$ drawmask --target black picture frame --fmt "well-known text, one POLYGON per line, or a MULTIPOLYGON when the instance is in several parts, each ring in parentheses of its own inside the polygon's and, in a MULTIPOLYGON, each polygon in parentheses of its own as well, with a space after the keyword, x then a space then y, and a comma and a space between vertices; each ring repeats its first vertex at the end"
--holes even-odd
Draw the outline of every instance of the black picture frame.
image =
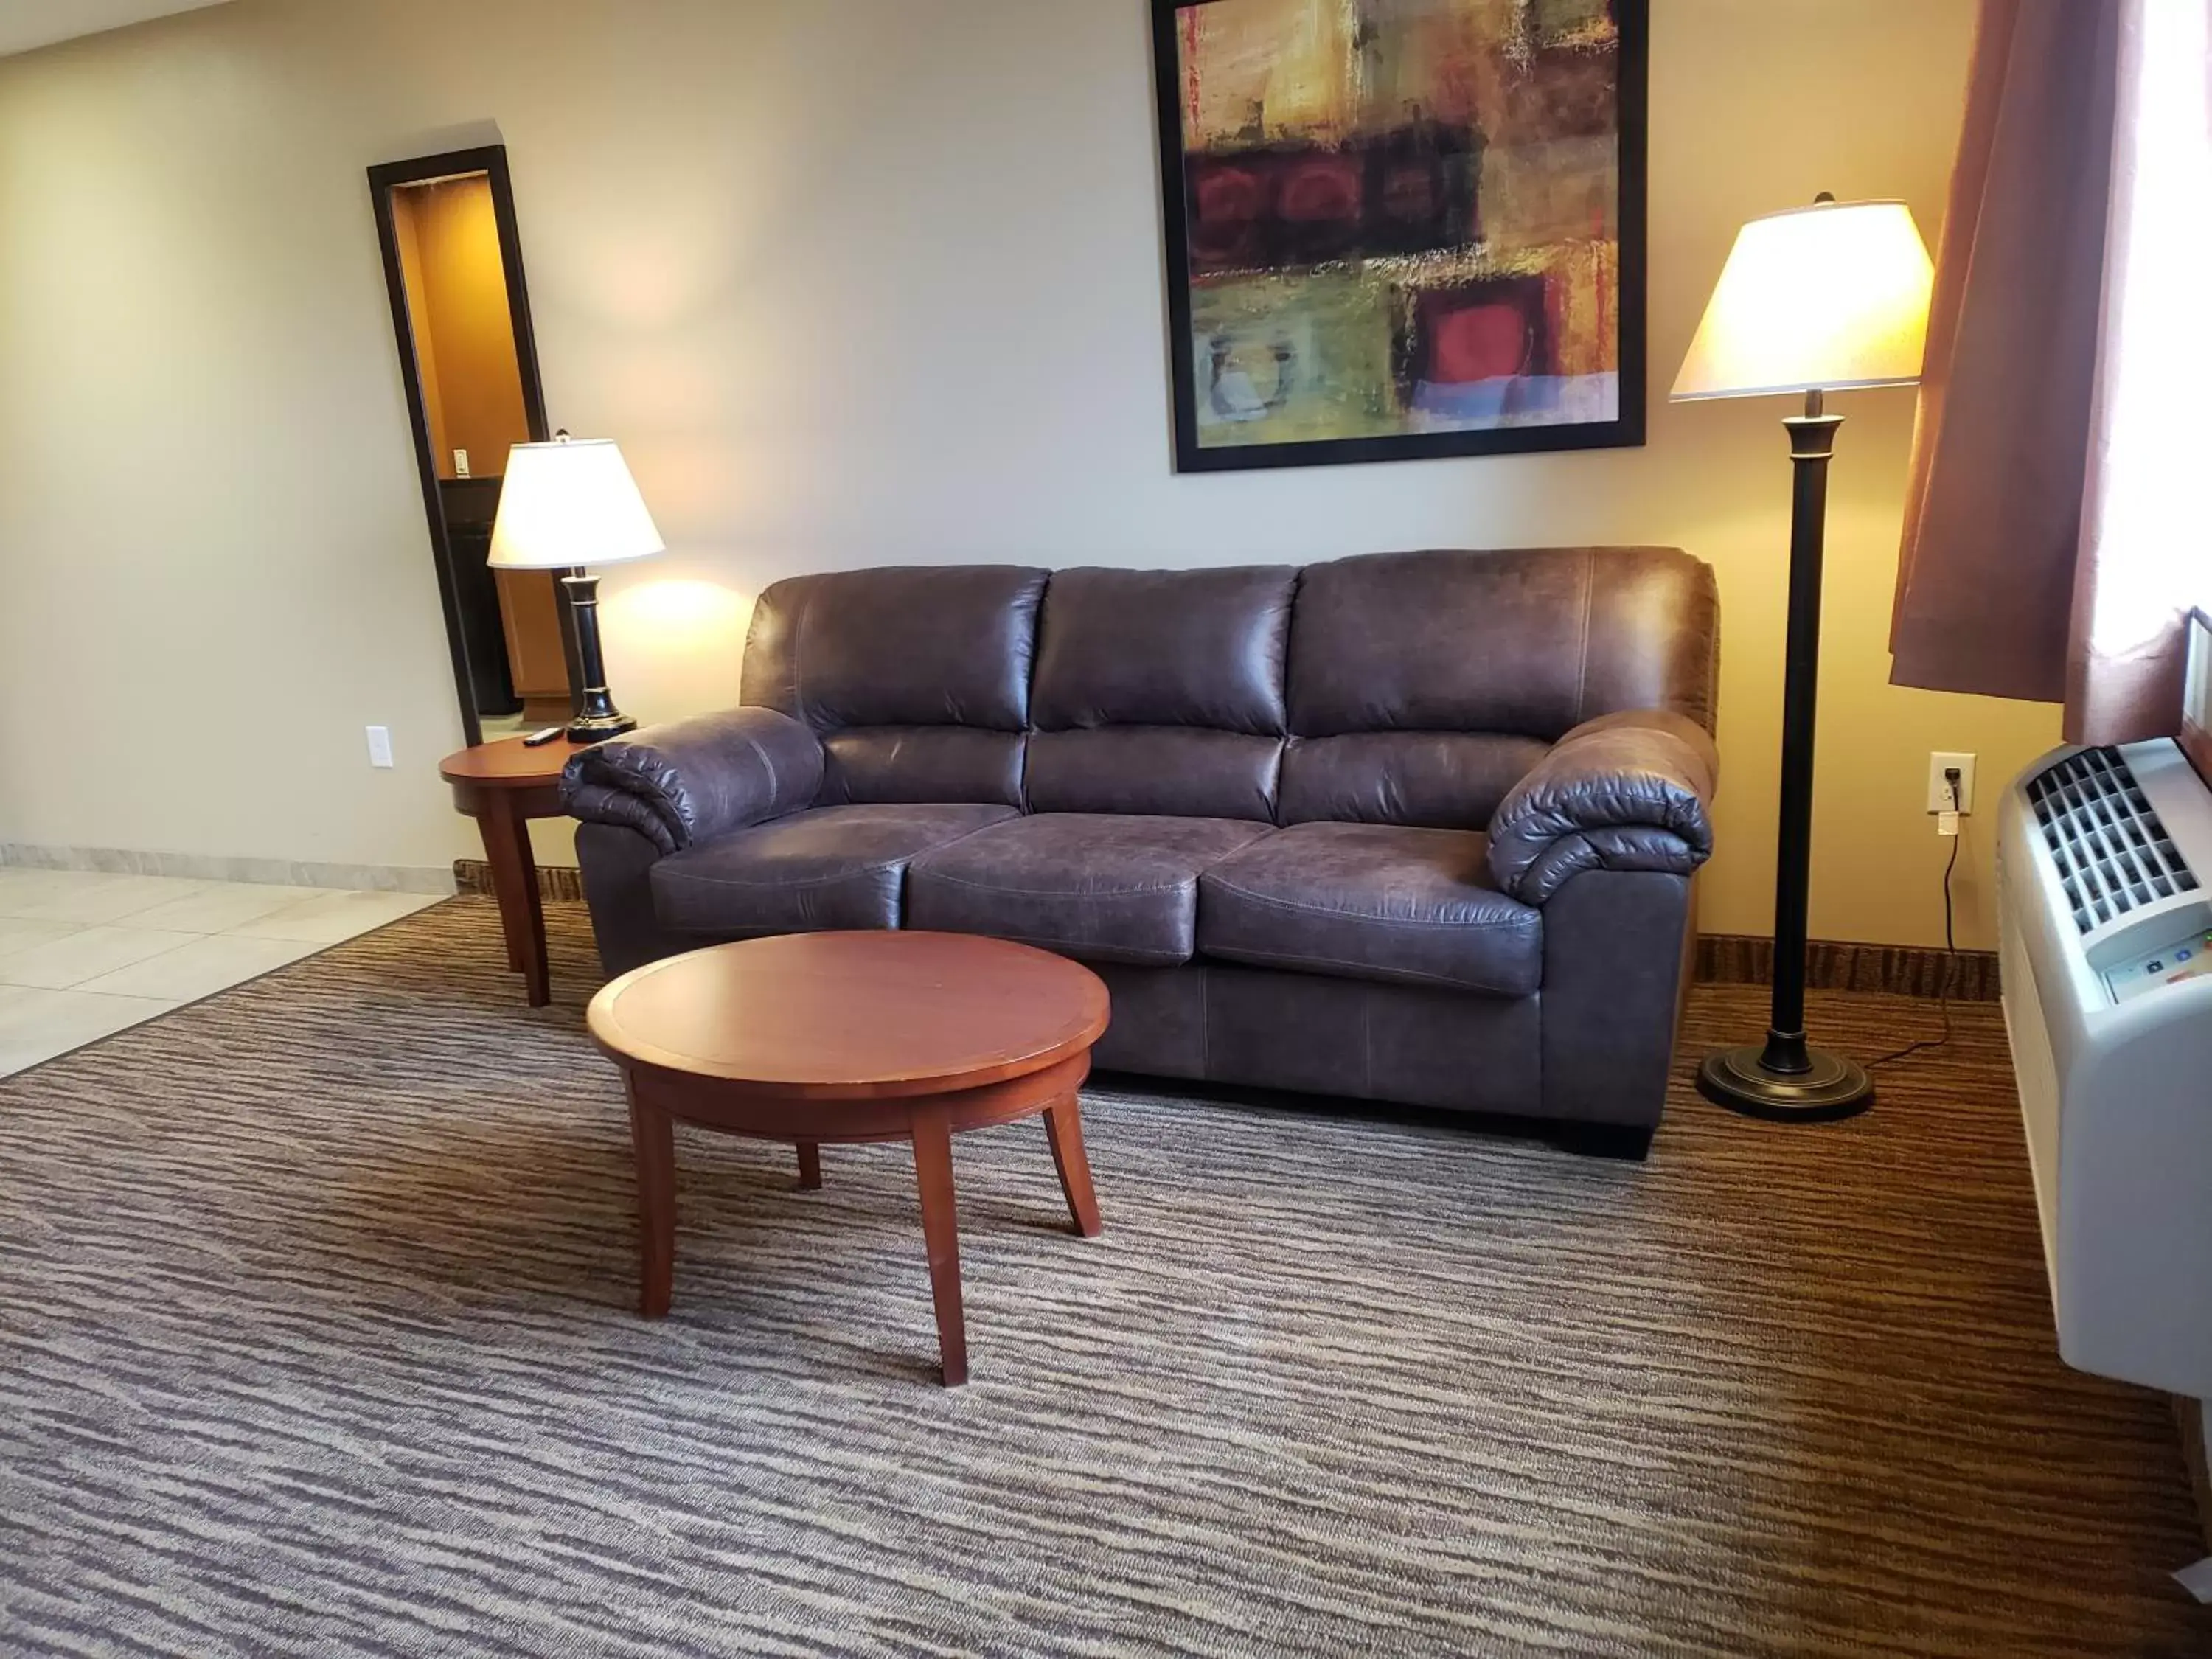
MULTIPOLYGON (((528 436, 532 442, 546 442, 551 434, 545 408, 506 147, 497 144, 428 155, 366 168, 459 700, 465 742, 471 748, 483 741, 469 635, 464 621, 460 573, 455 568, 453 543, 436 465, 401 258, 392 193, 398 187, 483 173, 493 203, 528 436)), ((582 684, 571 608, 564 603, 558 611, 571 687, 582 684)))
POLYGON ((1619 412, 1615 420, 1262 444, 1202 447, 1199 441, 1196 375, 1191 349, 1193 313, 1188 202, 1180 97, 1182 57, 1176 20, 1183 9, 1219 0, 1151 0, 1158 152, 1163 210, 1175 469, 1180 474, 1461 457, 1641 447, 1646 442, 1649 64, 1649 0, 1612 0, 1619 32, 1617 105, 1619 123, 1619 412))

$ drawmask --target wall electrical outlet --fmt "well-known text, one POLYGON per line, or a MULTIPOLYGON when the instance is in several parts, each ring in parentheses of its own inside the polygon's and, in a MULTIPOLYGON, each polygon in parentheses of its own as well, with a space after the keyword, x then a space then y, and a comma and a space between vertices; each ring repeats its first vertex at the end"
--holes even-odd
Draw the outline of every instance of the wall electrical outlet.
POLYGON ((368 750, 371 766, 387 769, 394 766, 394 760, 389 728, 380 726, 370 726, 366 728, 368 750))
POLYGON ((1936 752, 1930 754, 1926 811, 1933 815, 1952 811, 1970 815, 1973 810, 1976 756, 1972 753, 1936 752), (1953 800, 1946 771, 1955 768, 1960 774, 1957 799, 1953 800))

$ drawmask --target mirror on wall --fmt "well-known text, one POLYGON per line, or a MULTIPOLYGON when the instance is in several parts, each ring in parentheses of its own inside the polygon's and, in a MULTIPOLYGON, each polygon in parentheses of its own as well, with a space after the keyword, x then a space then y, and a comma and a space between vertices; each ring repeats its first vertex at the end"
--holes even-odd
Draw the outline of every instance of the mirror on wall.
POLYGON ((549 437, 504 146, 488 146, 369 167, 368 176, 465 727, 469 744, 569 720, 577 678, 573 626, 553 572, 493 570, 486 564, 507 456, 511 445, 549 437))

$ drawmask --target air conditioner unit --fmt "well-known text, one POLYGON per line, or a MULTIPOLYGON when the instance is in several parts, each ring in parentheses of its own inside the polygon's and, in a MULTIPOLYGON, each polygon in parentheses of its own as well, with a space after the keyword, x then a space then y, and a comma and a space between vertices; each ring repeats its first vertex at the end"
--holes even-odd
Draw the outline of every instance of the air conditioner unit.
POLYGON ((2011 786, 1999 809, 1998 875, 2002 1001, 2029 1148, 2061 1356, 2075 1367, 2200 1399, 2212 1395, 2212 793, 2191 756, 2212 771, 2212 629, 2201 614, 2191 623, 2189 723, 2183 738, 2105 748, 2062 748, 2032 765, 2011 786))

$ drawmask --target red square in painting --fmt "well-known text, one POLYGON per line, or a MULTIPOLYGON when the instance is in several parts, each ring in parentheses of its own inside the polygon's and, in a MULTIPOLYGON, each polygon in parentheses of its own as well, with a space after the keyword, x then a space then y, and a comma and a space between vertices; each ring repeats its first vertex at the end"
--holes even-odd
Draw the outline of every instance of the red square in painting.
POLYGON ((1541 276, 1492 278, 1427 290, 1419 295, 1407 362, 1413 380, 1434 386, 1467 385, 1495 380, 1556 374, 1547 280, 1541 276))
POLYGON ((1463 383, 1515 375, 1525 372, 1530 342, 1527 320, 1517 307, 1504 304, 1478 304, 1443 314, 1436 319, 1429 360, 1429 380, 1444 383, 1463 383))

